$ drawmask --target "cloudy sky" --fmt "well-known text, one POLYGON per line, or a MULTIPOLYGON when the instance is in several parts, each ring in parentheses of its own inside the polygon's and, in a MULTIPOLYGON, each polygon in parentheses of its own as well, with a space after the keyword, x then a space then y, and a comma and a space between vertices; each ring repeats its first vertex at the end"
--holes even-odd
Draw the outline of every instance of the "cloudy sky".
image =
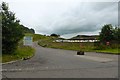
POLYGON ((101 1, 97 0, 98 1, 93 0, 88 2, 88 0, 84 0, 84 2, 80 0, 2 0, 9 4, 10 11, 16 13, 16 17, 21 20, 21 24, 25 25, 27 27, 35 29, 35 32, 41 34, 46 34, 48 35, 54 33, 61 35, 62 37, 69 38, 75 36, 79 34, 85 34, 94 35, 99 34, 102 25, 107 24, 117 25, 118 17, 118 5, 117 1, 119 0, 104 0, 104 2, 100 0, 101 1))

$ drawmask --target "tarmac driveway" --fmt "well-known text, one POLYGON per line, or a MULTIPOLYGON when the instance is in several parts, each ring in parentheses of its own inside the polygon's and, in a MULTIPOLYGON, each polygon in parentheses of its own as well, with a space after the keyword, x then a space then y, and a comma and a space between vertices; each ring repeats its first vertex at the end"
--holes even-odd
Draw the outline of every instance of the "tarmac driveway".
POLYGON ((35 42, 33 47, 36 49, 36 53, 35 56, 28 60, 20 61, 18 61, 14 63, 2 65, 2 74, 3 78, 117 78, 118 76, 118 55, 114 55, 106 54, 91 52, 85 52, 85 55, 77 56, 76 53, 77 53, 76 51, 64 50, 58 49, 44 48, 37 45, 35 42))

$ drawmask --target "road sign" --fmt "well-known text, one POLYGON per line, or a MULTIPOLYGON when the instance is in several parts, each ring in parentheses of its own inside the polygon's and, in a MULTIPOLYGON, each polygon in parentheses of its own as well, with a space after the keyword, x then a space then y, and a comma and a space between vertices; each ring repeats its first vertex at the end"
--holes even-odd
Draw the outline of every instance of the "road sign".
POLYGON ((25 36, 23 41, 25 46, 32 46, 33 38, 32 36, 25 36))

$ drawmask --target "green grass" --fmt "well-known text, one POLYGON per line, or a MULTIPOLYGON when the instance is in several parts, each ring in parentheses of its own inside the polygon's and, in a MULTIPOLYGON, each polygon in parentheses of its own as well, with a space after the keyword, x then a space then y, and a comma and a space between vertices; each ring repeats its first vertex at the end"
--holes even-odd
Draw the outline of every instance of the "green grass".
POLYGON ((26 33, 25 36, 32 36, 33 37, 33 41, 37 41, 41 39, 47 38, 48 37, 43 35, 37 34, 26 33))
POLYGON ((72 50, 77 50, 88 51, 92 51, 94 48, 94 44, 92 43, 75 43, 61 42, 51 42, 54 40, 50 39, 46 39, 48 40, 42 40, 38 42, 39 45, 44 47, 55 48, 61 49, 72 50))
MULTIPOLYGON (((23 58, 32 57, 34 55, 35 51, 35 49, 29 46, 23 46, 23 40, 22 38, 19 42, 19 45, 17 49, 14 53, 8 54, 2 54, 2 63, 8 62, 11 61, 18 60, 23 58)), ((25 36, 32 36, 35 34, 31 34, 27 33, 29 34, 25 34, 25 36)))
POLYGON ((94 48, 92 43, 83 43, 85 44, 81 43, 60 43, 52 42, 51 44, 49 43, 48 47, 55 48, 65 49, 70 50, 76 50, 89 51, 93 49, 94 48))
POLYGON ((116 48, 114 49, 110 49, 100 50, 96 50, 96 52, 100 52, 107 53, 120 54, 120 49, 116 48))
MULTIPOLYGON (((30 57, 34 55, 35 51, 35 49, 29 46, 23 46, 23 40, 22 38, 19 42, 19 44, 18 48, 14 53, 8 54, 2 54, 2 63, 11 61, 18 60, 24 58, 30 57)), ((48 37, 38 34, 36 34, 26 33, 25 36, 32 36, 33 37, 33 41, 37 41, 41 39, 48 38, 48 37)), ((1 58, 1 57, 0 56, 0 58, 1 58)))
POLYGON ((10 54, 3 54, 2 57, 2 63, 11 61, 18 60, 23 58, 32 57, 34 55, 35 51, 32 47, 26 46, 22 46, 18 47, 18 49, 14 52, 16 53, 10 54))
MULTIPOLYGON (((70 50, 74 50, 78 51, 79 50, 89 52, 98 52, 109 53, 114 54, 120 54, 120 53, 119 53, 120 49, 118 49, 117 45, 116 47, 115 44, 112 44, 115 46, 110 47, 104 46, 106 48, 102 48, 100 47, 100 49, 97 49, 95 45, 94 47, 94 43, 88 43, 90 42, 86 43, 88 42, 84 43, 74 43, 60 42, 53 42, 54 39, 50 37, 50 38, 43 39, 38 42, 39 45, 45 47, 52 48, 61 49, 70 50)), ((99 48, 99 45, 97 45, 98 46, 99 48)))
MULTIPOLYGON (((30 57, 34 55, 35 51, 35 49, 29 46, 23 46, 23 40, 22 38, 19 42, 19 44, 18 48, 14 53, 10 54, 2 54, 2 63, 11 61, 18 60, 24 58, 30 57)), ((32 36, 33 37, 33 41, 37 41, 42 39, 46 39, 49 38, 49 37, 38 34, 36 34, 26 33, 25 36, 32 36)), ((1 58, 1 57, 0 56, 0 58, 1 58)))
MULTIPOLYGON (((33 41, 40 41, 37 43, 41 46, 51 48, 61 49, 70 50, 80 50, 90 52, 101 52, 115 54, 120 54, 119 50, 120 52, 120 49, 117 47, 120 47, 120 46, 117 45, 119 44, 112 44, 112 46, 110 47, 108 47, 104 45, 102 47, 98 45, 96 46, 98 47, 94 46, 94 43, 86 43, 88 42, 84 43, 71 43, 63 42, 65 43, 59 42, 52 42, 56 39, 58 39, 54 37, 50 37, 37 34, 33 34, 32 33, 33 39, 33 41)), ((31 35, 31 34, 27 34, 27 35, 31 35)))

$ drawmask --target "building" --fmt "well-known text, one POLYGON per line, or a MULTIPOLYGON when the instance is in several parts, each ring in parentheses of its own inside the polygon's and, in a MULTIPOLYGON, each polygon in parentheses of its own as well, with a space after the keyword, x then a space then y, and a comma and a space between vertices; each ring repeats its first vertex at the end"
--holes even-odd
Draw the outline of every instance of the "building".
POLYGON ((60 39, 53 41, 56 42, 97 42, 99 40, 97 38, 99 37, 95 35, 94 36, 82 35, 77 35, 77 36, 70 39, 66 39, 64 40, 60 39))

